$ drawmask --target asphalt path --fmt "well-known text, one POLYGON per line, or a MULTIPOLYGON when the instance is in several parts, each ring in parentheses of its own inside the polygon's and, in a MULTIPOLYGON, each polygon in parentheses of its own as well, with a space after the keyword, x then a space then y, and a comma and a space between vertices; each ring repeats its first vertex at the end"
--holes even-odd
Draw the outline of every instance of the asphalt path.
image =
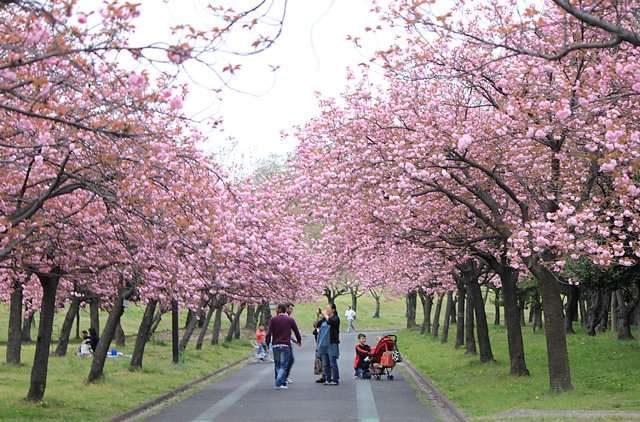
MULTIPOLYGON (((304 335, 302 348, 294 347, 295 362, 291 375, 292 383, 287 390, 276 390, 274 384, 274 369, 272 363, 251 363, 231 373, 182 400, 143 420, 151 422, 207 422, 300 421, 389 422, 393 421, 414 422, 437 421, 432 411, 426 406, 398 368, 393 371, 394 380, 356 380, 353 376, 354 349, 357 342, 356 334, 341 333, 341 355, 339 360, 340 386, 327 386, 313 382, 320 377, 313 375, 315 344, 313 336, 304 335)), ((368 343, 374 346, 376 333, 368 333, 368 343)))

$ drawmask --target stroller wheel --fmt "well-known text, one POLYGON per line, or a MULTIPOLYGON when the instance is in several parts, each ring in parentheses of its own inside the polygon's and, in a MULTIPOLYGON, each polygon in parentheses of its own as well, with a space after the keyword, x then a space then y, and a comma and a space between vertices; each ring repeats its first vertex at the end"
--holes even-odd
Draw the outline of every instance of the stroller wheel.
POLYGON ((388 375, 387 378, 388 380, 392 380, 394 379, 394 375, 388 375))

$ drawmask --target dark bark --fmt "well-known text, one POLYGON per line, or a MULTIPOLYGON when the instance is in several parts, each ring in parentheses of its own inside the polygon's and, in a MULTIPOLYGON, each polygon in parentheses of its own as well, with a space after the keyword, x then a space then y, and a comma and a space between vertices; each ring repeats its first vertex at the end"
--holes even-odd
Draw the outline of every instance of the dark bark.
MULTIPOLYGON (((213 298, 209 302, 209 306, 208 310, 203 319, 203 324, 200 331, 196 345, 196 350, 201 350, 212 316, 216 308, 215 305, 217 299, 213 298)), ((259 313, 254 313, 255 317, 257 317, 259 313)), ((258 306, 258 311, 260 310, 258 306)))
POLYGON ((618 340, 628 340, 633 339, 630 324, 630 318, 636 306, 636 304, 634 300, 627 298, 622 290, 619 289, 614 293, 617 299, 617 310, 612 310, 612 314, 617 312, 619 325, 618 330, 618 340))
POLYGON ((420 334, 423 335, 431 332, 431 315, 433 300, 433 296, 429 294, 423 290, 419 290, 418 293, 422 304, 423 312, 423 321, 421 325, 420 334))
POLYGON ((133 289, 121 287, 118 295, 110 311, 103 331, 93 354, 93 358, 88 378, 88 383, 93 383, 102 377, 108 351, 115 335, 116 329, 119 323, 124 310, 123 302, 128 299, 133 293, 133 289))
MULTIPOLYGON (((212 331, 212 336, 211 345, 217 345, 219 341, 221 326, 223 307, 227 300, 223 298, 218 301, 216 305, 215 317, 214 318, 214 323, 212 331)), ((267 310, 269 309, 267 303, 267 310)))
POLYGON ((617 296, 617 294, 612 294, 611 297, 611 311, 612 309, 611 318, 611 329, 612 333, 617 333, 618 331, 618 312, 616 311, 618 307, 617 296))
POLYGON ((185 326, 184 328, 186 329, 194 318, 195 312, 190 309, 188 309, 187 318, 186 316, 185 326))
POLYGON ((100 333, 100 320, 99 316, 100 306, 100 300, 97 296, 89 301, 90 309, 90 326, 95 329, 97 333, 100 333))
POLYGON ((407 322, 406 324, 406 328, 409 329, 413 328, 417 326, 416 319, 417 295, 415 291, 407 294, 406 297, 406 318, 407 322))
POLYGON ((171 299, 171 310, 172 342, 172 360, 175 365, 179 362, 179 340, 178 342, 179 334, 179 308, 178 303, 176 299, 171 299))
MULTIPOLYGON (((503 298, 503 303, 505 314, 505 324, 507 328, 509 357, 510 361, 510 375, 515 376, 529 376, 530 373, 526 365, 524 345, 522 335, 522 330, 519 318, 520 317, 517 298, 518 297, 517 286, 519 271, 507 265, 501 265, 498 274, 501 278, 503 298)), ((503 264, 507 261, 505 257, 503 264)))
POLYGON ((154 334, 157 328, 162 320, 162 315, 166 313, 166 310, 162 303, 158 303, 156 306, 156 311, 153 317, 150 329, 149 329, 145 343, 149 341, 154 334))
POLYGON ((18 279, 14 279, 13 289, 10 300, 8 335, 7 349, 6 354, 6 363, 8 364, 21 365, 22 324, 22 311, 23 289, 22 283, 18 279))
POLYGON ((30 387, 26 400, 36 402, 42 401, 45 392, 53 324, 55 314, 57 289, 62 272, 59 268, 55 267, 48 273, 37 273, 38 278, 42 288, 42 297, 40 311, 40 319, 33 366, 31 374, 30 387))
POLYGON ((467 286, 468 292, 473 298, 476 328, 478 342, 478 346, 480 353, 480 359, 481 363, 486 363, 494 361, 490 341, 486 316, 482 294, 478 281, 476 280, 470 280, 467 286), (476 302, 480 304, 479 306, 475 306, 476 302))
POLYGON ((124 348, 126 345, 126 336, 121 324, 121 320, 120 322, 119 320, 115 330, 114 337, 116 347, 120 348, 124 348))
POLYGON ((457 295, 452 295, 452 302, 453 300, 452 307, 452 311, 450 317, 450 324, 457 324, 457 315, 456 311, 457 303, 457 295))
POLYGON ((197 325, 199 320, 202 319, 203 314, 205 307, 207 303, 207 298, 203 295, 200 300, 198 307, 196 311, 192 311, 192 316, 184 331, 182 339, 180 340, 179 347, 180 350, 185 350, 191 337, 191 336, 197 325))
POLYGON ((541 295, 545 322, 545 328, 548 362, 550 389, 555 392, 573 390, 571 379, 569 361, 564 324, 563 306, 560 293, 560 285, 555 275, 535 258, 528 258, 525 262, 530 271, 537 279, 541 295))
POLYGON ((475 339, 474 309, 474 305, 472 295, 467 291, 466 297, 467 297, 466 309, 465 320, 466 318, 465 337, 466 349, 465 353, 468 354, 476 355, 477 351, 475 339))
POLYGON ((263 324, 267 327, 268 327, 271 317, 271 312, 270 305, 268 301, 264 301, 261 305, 260 322, 262 324, 263 324))
POLYGON ((35 311, 30 311, 26 317, 25 315, 22 327, 22 331, 21 335, 23 343, 32 343, 31 334, 31 330, 33 325, 34 319, 35 311))
POLYGON ((149 333, 151 329, 158 301, 152 298, 147 304, 142 320, 139 327, 131 360, 130 367, 134 369, 138 369, 142 367, 145 347, 149 337, 149 333))
POLYGON ((598 311, 598 323, 595 328, 596 333, 602 333, 606 332, 608 324, 609 315, 611 299, 612 292, 604 292, 602 298, 601 306, 598 311))
POLYGON ((595 336, 596 332, 596 327, 599 321, 598 320, 599 310, 602 305, 602 292, 595 290, 591 290, 588 311, 587 335, 591 336, 595 336))
POLYGON ((250 305, 246 308, 247 310, 246 319, 244 329, 246 329, 252 332, 256 331, 257 325, 256 305, 250 305))
POLYGON ((531 306, 532 312, 532 330, 534 334, 537 328, 542 329, 542 309, 540 299, 540 292, 536 289, 532 296, 532 302, 531 306))
POLYGON ((79 311, 76 315, 76 324, 75 335, 75 339, 78 340, 81 338, 80 335, 81 330, 80 329, 80 313, 79 311))
POLYGON ((456 339, 454 349, 457 349, 464 345, 465 329, 465 312, 466 292, 466 288, 462 285, 457 283, 458 285, 457 312, 456 339))
POLYGON ((494 314, 495 312, 494 321, 494 325, 498 327, 501 323, 500 306, 500 289, 495 288, 494 309, 494 314))
POLYGON ((579 301, 580 320, 581 326, 582 327, 586 327, 587 321, 587 314, 585 304, 585 300, 581 298, 579 301))
POLYGON ((448 336, 451 319, 451 314, 455 314, 454 309, 454 302, 453 295, 450 290, 447 294, 447 304, 446 302, 444 321, 442 333, 441 343, 443 344, 448 341, 448 336))
POLYGON ((61 330, 58 344, 53 354, 56 356, 66 356, 69 342, 69 338, 72 330, 74 321, 78 313, 81 302, 81 298, 75 296, 71 296, 69 304, 69 308, 65 317, 61 330))
POLYGON ((375 300, 376 304, 375 311, 373 317, 371 317, 375 319, 380 318, 380 295, 376 292, 372 290, 371 293, 371 294, 375 300))
POLYGON ((567 290, 567 301, 564 307, 565 314, 564 317, 564 325, 566 334, 575 334, 573 327, 573 321, 577 318, 578 312, 579 289, 577 285, 570 284, 566 286, 567 290))
POLYGON ((431 336, 434 340, 438 338, 439 327, 440 323, 439 323, 442 306, 443 300, 443 296, 439 295, 438 298, 436 305, 431 332, 431 336))
POLYGON ((246 304, 247 303, 241 303, 238 308, 234 316, 230 326, 229 330, 225 339, 225 342, 231 342, 234 335, 239 325, 239 321, 242 313, 246 304))
POLYGON ((525 311, 525 298, 523 297, 519 297, 517 303, 518 303, 519 315, 518 319, 520 323, 521 327, 522 327, 526 326, 525 311))

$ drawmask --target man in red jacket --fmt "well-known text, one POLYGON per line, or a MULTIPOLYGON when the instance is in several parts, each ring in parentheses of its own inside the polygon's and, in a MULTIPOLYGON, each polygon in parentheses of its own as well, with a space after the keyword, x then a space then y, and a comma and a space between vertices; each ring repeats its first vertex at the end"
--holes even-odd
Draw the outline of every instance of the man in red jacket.
POLYGON ((266 344, 272 344, 273 350, 275 378, 275 389, 287 390, 286 375, 291 349, 291 332, 293 331, 298 347, 301 347, 301 336, 295 320, 286 314, 286 304, 279 304, 277 308, 277 315, 271 318, 266 336, 266 344))

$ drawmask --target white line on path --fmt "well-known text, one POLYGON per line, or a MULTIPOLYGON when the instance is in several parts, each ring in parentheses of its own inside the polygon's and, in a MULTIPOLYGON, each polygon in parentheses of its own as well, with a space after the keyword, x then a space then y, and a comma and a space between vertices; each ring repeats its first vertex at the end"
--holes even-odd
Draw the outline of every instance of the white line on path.
POLYGON ((262 380, 262 378, 270 372, 273 373, 272 365, 265 368, 254 377, 241 385, 204 412, 191 422, 213 422, 215 418, 225 411, 233 405, 256 385, 262 380))
POLYGON ((371 386, 372 381, 366 380, 356 380, 356 389, 357 413, 359 422, 380 422, 373 393, 371 386))

